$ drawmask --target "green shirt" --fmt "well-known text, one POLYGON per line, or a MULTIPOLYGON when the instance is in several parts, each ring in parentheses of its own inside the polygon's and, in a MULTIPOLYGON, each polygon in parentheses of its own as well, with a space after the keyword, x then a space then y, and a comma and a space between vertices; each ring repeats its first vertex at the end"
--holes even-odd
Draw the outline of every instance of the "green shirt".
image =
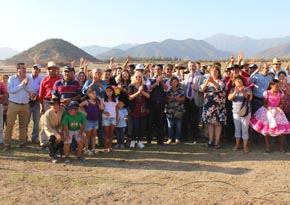
POLYGON ((75 131, 80 130, 81 125, 86 123, 86 118, 84 114, 85 113, 80 112, 76 112, 78 113, 74 116, 72 116, 67 112, 66 112, 62 119, 61 123, 63 124, 61 125, 67 125, 69 130, 71 131, 75 131))

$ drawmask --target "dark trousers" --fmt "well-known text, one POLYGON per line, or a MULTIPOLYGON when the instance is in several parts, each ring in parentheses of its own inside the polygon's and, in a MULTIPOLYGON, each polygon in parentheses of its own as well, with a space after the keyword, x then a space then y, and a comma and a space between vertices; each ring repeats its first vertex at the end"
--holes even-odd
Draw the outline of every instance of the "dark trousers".
POLYGON ((146 117, 135 117, 131 116, 132 120, 132 124, 133 128, 132 133, 132 140, 136 141, 137 138, 139 140, 137 141, 142 141, 144 134, 145 127, 146 123, 146 117))
POLYGON ((194 99, 190 100, 191 99, 186 98, 185 103, 184 101, 185 111, 182 122, 182 137, 183 141, 192 140, 193 138, 193 141, 197 141, 199 137, 199 131, 200 133, 199 126, 200 112, 200 108, 195 105, 195 101, 194 99))
POLYGON ((227 123, 228 124, 223 126, 225 141, 226 142, 231 142, 232 139, 234 139, 235 128, 234 125, 232 109, 232 101, 226 100, 226 107, 227 121, 226 121, 227 123))
POLYGON ((157 137, 156 135, 156 137, 158 145, 163 143, 164 135, 164 121, 165 117, 164 110, 165 105, 150 105, 149 112, 149 122, 148 127, 147 142, 150 143, 151 143, 153 134, 153 131, 156 130, 157 137))
MULTIPOLYGON (((263 99, 257 98, 255 97, 254 96, 251 104, 252 106, 252 115, 261 107, 263 106, 263 99)), ((257 132, 253 129, 251 129, 250 132, 250 136, 255 144, 258 143, 259 139, 261 136, 261 134, 257 132)))
POLYGON ((63 153, 63 148, 64 144, 63 141, 59 142, 56 142, 56 137, 54 136, 50 136, 48 145, 49 151, 49 156, 52 157, 56 158, 57 157, 57 153, 59 153, 62 157, 63 153))

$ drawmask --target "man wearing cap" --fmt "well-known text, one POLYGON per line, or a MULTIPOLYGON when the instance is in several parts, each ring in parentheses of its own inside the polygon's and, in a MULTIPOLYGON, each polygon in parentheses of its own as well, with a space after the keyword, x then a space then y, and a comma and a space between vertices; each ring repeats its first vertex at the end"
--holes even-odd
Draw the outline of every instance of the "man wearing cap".
POLYGON ((52 90, 55 83, 57 81, 61 79, 57 74, 58 67, 53 61, 49 61, 47 67, 46 67, 48 74, 48 76, 44 77, 42 81, 41 82, 39 90, 39 97, 40 109, 40 113, 42 114, 50 108, 50 100, 52 96, 52 90))
MULTIPOLYGON (((168 91, 168 87, 165 80, 162 75, 162 65, 158 64, 156 64, 154 70, 154 77, 149 79, 149 84, 147 84, 147 87, 149 87, 150 94, 149 105, 149 126, 147 139, 147 143, 151 144, 153 132, 153 126, 154 122, 155 124, 154 128, 156 129, 157 137, 157 142, 159 145, 163 145, 164 126, 164 122, 165 116, 164 112, 166 101, 166 92, 168 91)), ((138 64, 136 67, 137 68, 138 64)))
POLYGON ((41 118, 42 123, 41 136, 43 137, 42 141, 46 143, 48 146, 49 150, 49 154, 53 163, 57 163, 57 157, 56 155, 58 150, 63 151, 63 127, 61 123, 61 120, 65 112, 65 109, 61 106, 60 105, 60 99, 58 98, 51 98, 50 100, 51 108, 47 110, 41 118))
POLYGON ((4 145, 4 151, 9 150, 11 145, 11 140, 13 128, 18 115, 19 123, 19 131, 20 147, 23 148, 26 146, 26 139, 27 127, 26 127, 28 119, 29 109, 29 101, 33 90, 31 85, 30 80, 26 75, 26 67, 24 63, 17 63, 17 74, 9 77, 7 88, 9 95, 9 102, 7 114, 7 125, 5 134, 4 145))
POLYGON ((76 101, 80 100, 81 96, 81 88, 78 81, 77 81, 73 78, 72 80, 70 73, 71 71, 72 73, 72 67, 68 65, 68 66, 63 67, 63 79, 56 81, 53 87, 52 92, 52 96, 58 98, 60 98, 61 103, 65 106, 66 106, 72 101, 76 101))
POLYGON ((31 137, 31 141, 34 143, 38 144, 39 142, 38 138, 39 136, 39 129, 40 113, 39 94, 39 90, 41 82, 43 78, 41 75, 39 75, 41 71, 41 67, 40 64, 34 64, 32 68, 32 73, 28 75, 29 80, 33 89, 33 91, 32 95, 30 99, 30 110, 28 118, 27 127, 27 131, 28 129, 28 128, 31 116, 32 114, 33 125, 33 129, 31 137))

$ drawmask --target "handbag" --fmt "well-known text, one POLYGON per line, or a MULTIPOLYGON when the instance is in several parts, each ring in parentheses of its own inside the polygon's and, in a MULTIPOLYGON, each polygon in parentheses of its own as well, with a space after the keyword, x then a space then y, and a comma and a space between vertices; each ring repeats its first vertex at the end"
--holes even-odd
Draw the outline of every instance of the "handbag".
POLYGON ((242 104, 241 108, 238 112, 237 114, 241 117, 246 117, 249 113, 249 108, 248 104, 249 100, 248 97, 245 97, 242 104))
POLYGON ((177 119, 182 119, 183 117, 184 112, 182 111, 175 110, 174 113, 173 117, 177 119))

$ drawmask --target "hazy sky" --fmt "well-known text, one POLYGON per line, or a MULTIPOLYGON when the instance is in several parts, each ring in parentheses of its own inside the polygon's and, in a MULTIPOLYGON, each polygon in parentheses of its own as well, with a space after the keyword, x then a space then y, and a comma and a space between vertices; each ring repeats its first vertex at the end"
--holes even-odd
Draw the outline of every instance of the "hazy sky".
POLYGON ((106 0, 102 1, 92 0, 0 0, 0 20, 1 24, 0 35, 0 47, 10 47, 20 51, 25 50, 44 40, 51 38, 61 38, 81 47, 90 45, 113 46, 125 43, 144 43, 152 41, 161 41, 169 38, 176 39, 184 39, 188 38, 201 39, 220 33, 231 34, 239 36, 248 36, 254 38, 264 38, 281 37, 290 35, 290 1, 284 0, 269 1, 259 0, 200 0, 196 1, 190 0, 106 0))

